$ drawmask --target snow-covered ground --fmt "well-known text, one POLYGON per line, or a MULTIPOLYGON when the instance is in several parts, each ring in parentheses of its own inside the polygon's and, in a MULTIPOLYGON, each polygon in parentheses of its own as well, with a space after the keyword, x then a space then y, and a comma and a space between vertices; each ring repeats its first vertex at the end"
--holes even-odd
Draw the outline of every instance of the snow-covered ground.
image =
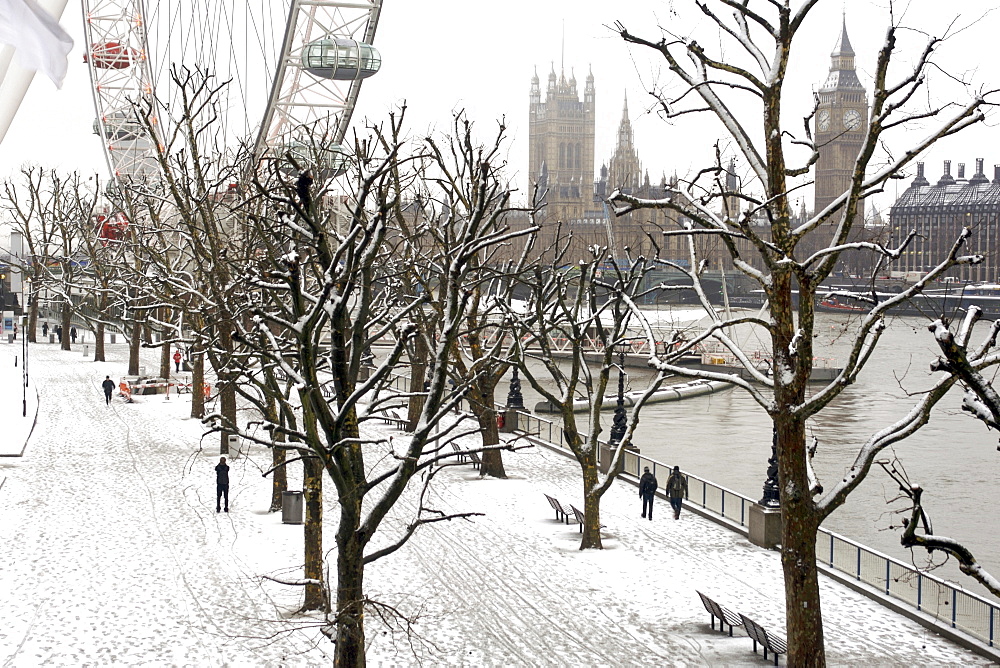
MULTIPOLYGON (((125 345, 109 346, 109 362, 99 364, 44 343, 31 348, 32 383, 40 398, 37 424, 22 458, 0 458, 0 608, 0 666, 137 665, 286 666, 330 664, 333 647, 310 618, 292 615, 302 592, 261 578, 301 576, 301 526, 281 524, 280 514, 269 514, 270 480, 259 475, 271 456, 261 447, 232 462, 231 513, 215 514, 213 495, 217 437, 201 441, 201 423, 189 418, 189 397, 149 397, 105 406, 99 385, 106 374, 116 379, 124 373, 125 345)), ((783 598, 778 554, 753 547, 744 538, 687 512, 675 522, 659 500, 654 521, 642 520, 635 488, 623 483, 611 489, 601 507, 606 550, 579 552, 577 528, 556 522, 542 493, 579 505, 581 487, 575 464, 540 447, 504 456, 510 480, 481 480, 471 466, 449 467, 438 476, 431 500, 441 511, 483 511, 484 516, 423 527, 403 549, 368 568, 367 594, 415 618, 410 638, 394 633, 372 615, 367 618, 371 665, 767 665, 738 630, 734 639, 711 629, 695 589, 772 627, 783 628, 783 598)), ((987 662, 844 587, 823 580, 823 600, 829 663, 833 665, 983 665, 987 662)), ((13 366, 14 347, 0 345, 0 419, 4 442, 16 439, 20 412, 20 369, 13 366), (17 390, 16 416, 11 414, 13 388, 17 390)), ((389 532, 401 530, 412 516, 417 499, 410 494, 383 528, 389 532)), ((327 501, 327 549, 333 548, 334 503, 327 501)), ((302 473, 290 471, 293 489, 302 473)))

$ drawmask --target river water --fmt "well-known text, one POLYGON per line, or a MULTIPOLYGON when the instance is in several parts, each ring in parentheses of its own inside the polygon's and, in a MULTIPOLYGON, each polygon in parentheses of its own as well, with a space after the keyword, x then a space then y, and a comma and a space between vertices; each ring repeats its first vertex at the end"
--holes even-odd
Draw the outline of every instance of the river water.
MULTIPOLYGON (((929 424, 906 440, 882 452, 881 459, 899 458, 912 483, 924 488, 923 502, 936 534, 964 541, 984 567, 1000 577, 1000 535, 992 505, 1000 496, 1000 456, 997 433, 960 410, 961 390, 956 387, 936 408, 929 424)), ((678 465, 684 470, 757 500, 761 497, 771 445, 771 423, 762 409, 744 391, 734 389, 682 401, 649 405, 643 408, 635 442, 642 454, 671 466, 678 465)), ((820 478, 828 487, 851 466, 861 445, 873 433, 900 419, 917 401, 913 394, 931 386, 933 375, 928 368, 939 352, 924 318, 898 317, 891 319, 877 351, 855 383, 809 423, 809 433, 820 441, 813 464, 820 478)), ((875 467, 846 503, 829 518, 824 526, 901 560, 926 566, 925 552, 904 550, 899 544, 900 516, 892 511, 907 506, 902 501, 891 506, 886 502, 896 496, 897 486, 879 467, 875 467)), ((843 361, 858 323, 857 315, 821 312, 817 317, 816 355, 843 361)), ((937 573, 982 594, 984 590, 949 564, 937 573)), ((748 350, 766 350, 767 343, 746 330, 740 334, 741 345, 748 350)), ((631 389, 643 389, 651 375, 645 370, 628 369, 631 389)), ((537 398, 525 382, 525 405, 532 408, 537 398)), ((503 402, 506 384, 501 385, 496 399, 503 402)), ((609 430, 611 414, 606 412, 604 438, 609 430)), ((979 324, 980 335, 988 331, 988 323, 979 324)))

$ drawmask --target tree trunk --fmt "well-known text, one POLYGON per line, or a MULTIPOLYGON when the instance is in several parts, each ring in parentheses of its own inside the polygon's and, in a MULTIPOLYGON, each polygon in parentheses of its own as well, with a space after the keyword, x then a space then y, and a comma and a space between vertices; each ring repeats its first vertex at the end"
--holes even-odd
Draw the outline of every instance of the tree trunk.
MULTIPOLYGON (((219 398, 219 411, 222 416, 224 424, 235 425, 237 418, 236 413, 237 407, 235 382, 237 377, 232 371, 216 369, 216 374, 218 387, 217 391, 219 398)), ((222 361, 224 367, 228 368, 232 357, 233 343, 231 335, 232 329, 229 319, 223 319, 218 329, 219 346, 224 352, 225 357, 222 361)), ((224 454, 228 453, 228 438, 231 433, 228 429, 223 429, 220 434, 221 439, 220 452, 224 454)))
MULTIPOLYGON (((322 492, 324 469, 321 461, 315 455, 303 459, 303 483, 305 508, 304 531, 304 578, 324 583, 323 522, 322 492)), ((305 598, 301 611, 315 610, 329 611, 329 603, 326 587, 322 584, 306 584, 305 589, 305 598)))
POLYGON ((413 395, 409 398, 406 431, 411 432, 415 430, 424 405, 424 395, 420 393, 425 392, 426 362, 429 353, 424 340, 421 336, 416 336, 414 344, 414 350, 410 360, 410 381, 409 392, 413 395))
MULTIPOLYGON (((339 668, 343 667, 362 668, 366 665, 365 648, 363 577, 363 553, 364 545, 356 528, 358 514, 345 510, 342 498, 341 524, 337 534, 338 551, 337 562, 338 579, 335 616, 337 633, 334 665, 339 668)), ((355 510, 360 513, 360 498, 355 510)))
POLYGON ((25 334, 29 343, 37 343, 36 331, 38 318, 38 307, 37 300, 34 295, 29 293, 28 298, 30 302, 28 309, 28 314, 29 318, 28 323, 28 330, 25 334))
POLYGON ((580 549, 603 549, 600 528, 600 496, 595 491, 598 486, 598 471, 595 453, 589 453, 582 456, 581 466, 583 475, 584 495, 584 521, 581 540, 580 549))
POLYGON ((95 328, 95 345, 94 362, 102 362, 106 361, 105 352, 105 325, 103 321, 98 321, 95 328))
MULTIPOLYGON (((475 383, 469 394, 470 407, 475 415, 480 427, 483 447, 499 445, 499 432, 492 388, 484 392, 482 387, 477 387, 475 383)), ((501 450, 485 450, 481 456, 480 475, 506 479, 506 475, 501 450)))
POLYGON ((171 365, 170 355, 171 351, 171 346, 167 344, 161 345, 160 370, 159 378, 170 379, 171 365))
POLYGON ((63 301, 62 305, 61 320, 62 332, 63 332, 61 345, 61 349, 66 351, 71 350, 71 340, 70 333, 72 326, 71 321, 72 311, 70 303, 67 301, 63 301))
MULTIPOLYGON (((282 496, 283 492, 287 491, 287 468, 285 464, 286 458, 286 452, 283 448, 275 447, 272 450, 272 497, 269 512, 276 512, 282 510, 282 496)), ((276 435, 275 442, 284 442, 284 435, 276 435)))
POLYGON ((129 342, 129 355, 128 374, 136 377, 139 373, 139 357, 142 329, 142 324, 137 321, 133 324, 131 338, 129 342))
POLYGON ((192 355, 192 380, 191 384, 192 402, 191 417, 199 419, 203 418, 205 413, 205 390, 206 388, 204 374, 204 353, 195 351, 192 355))

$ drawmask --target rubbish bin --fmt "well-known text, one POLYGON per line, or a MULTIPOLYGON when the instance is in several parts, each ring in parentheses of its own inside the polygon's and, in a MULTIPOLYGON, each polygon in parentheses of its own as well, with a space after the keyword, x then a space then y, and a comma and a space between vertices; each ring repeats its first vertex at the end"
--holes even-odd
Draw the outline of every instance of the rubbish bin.
POLYGON ((303 492, 299 491, 286 491, 282 493, 282 522, 288 524, 303 524, 303 492))

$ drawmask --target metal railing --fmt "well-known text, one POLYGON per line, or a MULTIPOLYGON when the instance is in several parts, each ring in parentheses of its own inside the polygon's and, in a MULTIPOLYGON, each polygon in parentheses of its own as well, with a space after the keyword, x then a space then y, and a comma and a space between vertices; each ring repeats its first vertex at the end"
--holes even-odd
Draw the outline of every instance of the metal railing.
POLYGON ((878 589, 888 596, 904 602, 950 626, 966 633, 991 647, 995 647, 1000 616, 1000 605, 934 575, 923 572, 911 565, 883 554, 866 546, 821 527, 817 541, 817 560, 824 564, 878 589))
MULTIPOLYGON (((817 560, 822 564, 876 588, 884 594, 936 618, 939 622, 961 631, 991 647, 995 647, 1000 623, 1000 605, 943 579, 821 527, 817 539, 817 560)), ((747 527, 750 507, 756 503, 750 498, 686 472, 688 480, 687 502, 741 527, 747 527)), ((553 421, 525 411, 518 411, 518 431, 569 452, 562 428, 553 421)), ((648 465, 658 480, 666 480, 658 472, 669 472, 672 467, 634 452, 625 451, 624 472, 638 477, 642 468, 648 465)))

